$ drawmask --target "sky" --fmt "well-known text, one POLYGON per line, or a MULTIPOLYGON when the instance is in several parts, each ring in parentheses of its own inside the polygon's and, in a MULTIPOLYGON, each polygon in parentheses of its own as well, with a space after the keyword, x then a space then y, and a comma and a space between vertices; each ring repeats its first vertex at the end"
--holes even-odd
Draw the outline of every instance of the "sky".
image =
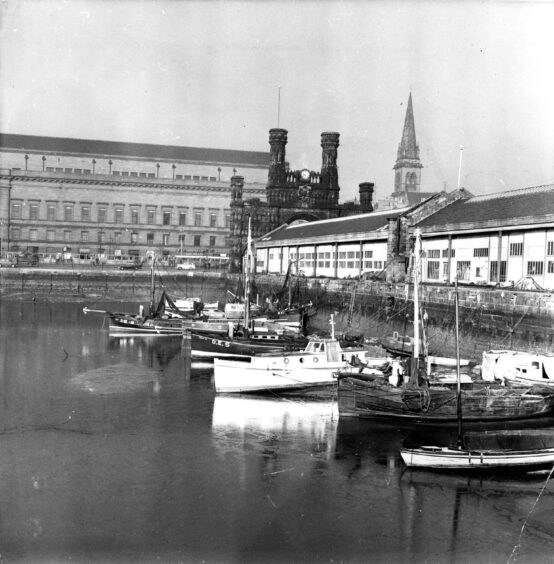
POLYGON ((288 130, 287 158, 292 169, 321 169, 320 135, 325 131, 339 131, 338 163, 342 202, 357 196, 359 182, 375 182, 374 201, 388 197, 393 191, 393 170, 410 91, 413 99, 416 133, 423 168, 421 186, 422 191, 454 190, 459 184, 475 194, 495 193, 554 182, 554 75, 552 71, 554 2, 548 1, 315 1, 41 0, 0 0, 0 132, 9 133, 260 151, 269 151, 268 130, 278 126, 288 130))

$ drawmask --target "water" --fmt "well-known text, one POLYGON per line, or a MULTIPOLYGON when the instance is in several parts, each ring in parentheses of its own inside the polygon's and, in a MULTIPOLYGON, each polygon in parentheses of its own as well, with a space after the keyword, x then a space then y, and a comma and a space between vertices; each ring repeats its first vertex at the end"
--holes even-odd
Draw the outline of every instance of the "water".
MULTIPOLYGON (((0 301, 0 550, 2 562, 276 562, 385 562, 389 563, 552 562, 554 551, 554 479, 545 484, 545 476, 530 480, 494 478, 483 480, 404 471, 398 450, 412 429, 393 424, 338 419, 336 402, 214 396, 211 370, 205 365, 195 365, 187 376, 178 338, 110 340, 101 317, 82 314, 83 303, 0 301)), ((120 310, 136 311, 137 305, 117 305, 120 310)))

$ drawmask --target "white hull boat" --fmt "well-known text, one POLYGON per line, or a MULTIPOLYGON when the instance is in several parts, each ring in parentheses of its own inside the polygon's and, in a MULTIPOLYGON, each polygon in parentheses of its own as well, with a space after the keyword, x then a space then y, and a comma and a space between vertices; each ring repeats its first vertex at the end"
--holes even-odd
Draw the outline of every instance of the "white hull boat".
POLYGON ((499 380, 508 385, 527 385, 538 384, 550 386, 554 386, 554 355, 522 352, 506 350, 493 350, 483 352, 482 373, 482 379, 491 381, 499 380))
POLYGON ((554 466, 554 448, 510 451, 501 449, 481 451, 477 450, 457 449, 446 447, 423 446, 415 449, 401 449, 401 456, 407 466, 416 468, 466 470, 513 469, 537 470, 554 466))
MULTIPOLYGON (((220 393, 242 393, 287 390, 327 386, 336 384, 335 373, 352 362, 354 356, 366 366, 366 371, 373 360, 375 366, 381 366, 383 359, 371 359, 365 349, 361 348, 343 350, 335 339, 311 339, 304 351, 268 354, 250 357, 249 362, 214 358, 214 374, 215 392, 220 393)), ((379 370, 375 369, 376 373, 382 374, 379 370)))

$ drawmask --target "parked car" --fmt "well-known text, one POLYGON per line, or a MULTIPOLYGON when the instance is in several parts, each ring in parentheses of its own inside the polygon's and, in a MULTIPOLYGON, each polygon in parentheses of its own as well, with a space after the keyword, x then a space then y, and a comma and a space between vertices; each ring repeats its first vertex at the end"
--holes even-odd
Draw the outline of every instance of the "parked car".
POLYGON ((196 266, 192 263, 181 263, 176 266, 177 270, 195 270, 196 268, 196 266))
POLYGON ((14 267, 16 263, 15 262, 15 261, 9 258, 0 258, 0 267, 14 267))
POLYGON ((120 271, 121 270, 134 270, 141 269, 142 267, 142 263, 140 262, 129 262, 131 263, 126 263, 119 266, 120 271))

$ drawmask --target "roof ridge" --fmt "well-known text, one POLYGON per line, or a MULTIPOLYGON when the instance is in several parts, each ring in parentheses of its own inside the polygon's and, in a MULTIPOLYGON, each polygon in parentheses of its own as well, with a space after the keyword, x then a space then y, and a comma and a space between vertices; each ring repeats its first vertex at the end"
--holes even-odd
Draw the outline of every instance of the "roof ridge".
POLYGON ((304 226, 307 224, 313 225, 314 224, 319 224, 327 222, 331 223, 348 220, 358 219, 371 216, 371 217, 375 217, 383 215, 393 215, 400 214, 411 209, 411 205, 403 208, 397 208, 361 214, 357 214, 349 216, 343 216, 335 218, 327 218, 319 220, 308 222, 300 223, 288 226, 287 229, 292 229, 304 226))
POLYGON ((542 184, 544 185, 533 186, 522 188, 501 192, 490 194, 477 195, 465 201, 467 203, 478 201, 515 197, 522 194, 537 193, 554 190, 554 184, 542 184))

